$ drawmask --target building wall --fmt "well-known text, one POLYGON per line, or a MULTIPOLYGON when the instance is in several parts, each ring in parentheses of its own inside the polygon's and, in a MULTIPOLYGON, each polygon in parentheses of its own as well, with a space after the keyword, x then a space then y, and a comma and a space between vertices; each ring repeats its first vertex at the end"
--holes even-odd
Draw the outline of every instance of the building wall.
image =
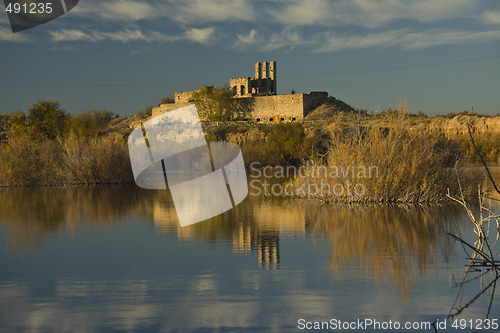
POLYGON ((251 81, 250 77, 245 77, 241 78, 231 78, 230 81, 230 86, 231 88, 236 90, 236 96, 239 97, 248 97, 252 96, 251 84, 250 81, 251 81), (244 87, 243 90, 244 90, 242 93, 242 87, 244 87))
POLYGON ((176 92, 174 97, 175 103, 184 103, 188 102, 192 99, 192 95, 196 92, 200 91, 198 90, 193 90, 195 91, 181 92, 176 92))
POLYGON ((311 92, 307 94, 302 95, 304 96, 304 115, 302 116, 307 116, 308 112, 327 102, 329 97, 329 96, 328 92, 311 92))
POLYGON ((267 96, 253 97, 253 110, 249 117, 255 119, 259 118, 263 121, 273 118, 273 116, 279 116, 287 119, 289 118, 293 118, 297 119, 302 117, 304 112, 304 94, 292 94, 290 95, 279 95, 267 96))
MULTIPOLYGON (((247 101, 253 104, 251 112, 244 118, 257 119, 263 121, 267 121, 275 116, 279 116, 285 120, 298 119, 305 117, 307 113, 323 103, 328 97, 328 92, 311 92, 308 94, 298 94, 276 95, 266 96, 246 97, 247 101)), ((157 116, 165 112, 170 111, 192 104, 192 102, 188 102, 193 92, 182 93, 180 100, 188 100, 185 102, 177 102, 178 98, 178 94, 176 92, 176 103, 172 104, 163 104, 153 109, 152 113, 153 117, 157 116)))

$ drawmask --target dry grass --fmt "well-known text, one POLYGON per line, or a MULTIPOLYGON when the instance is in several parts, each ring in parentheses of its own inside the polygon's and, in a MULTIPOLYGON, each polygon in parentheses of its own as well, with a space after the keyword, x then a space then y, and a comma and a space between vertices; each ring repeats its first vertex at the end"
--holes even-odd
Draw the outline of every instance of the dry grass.
POLYGON ((311 161, 312 165, 325 167, 330 172, 311 172, 305 177, 298 177, 294 182, 297 187, 306 184, 328 184, 329 188, 348 189, 358 185, 358 191, 330 192, 326 191, 314 196, 326 202, 385 202, 418 203, 443 201, 448 190, 454 194, 458 193, 457 173, 462 180, 462 192, 467 196, 475 194, 476 184, 481 181, 479 176, 458 168, 459 158, 446 143, 443 143, 442 138, 434 133, 413 132, 401 124, 406 115, 402 109, 398 117, 394 119, 389 127, 380 127, 373 123, 369 124, 360 120, 356 125, 342 126, 335 125, 330 128, 332 138, 328 148, 328 152, 322 159, 311 161), (356 170, 337 177, 332 177, 331 170, 356 170))
POLYGON ((0 146, 0 153, 2 157, 2 164, 0 164, 0 186, 62 185, 69 184, 84 184, 123 183, 133 181, 127 147, 125 142, 114 142, 96 138, 87 140, 71 135, 63 141, 52 140, 36 141, 28 134, 14 136, 0 146))

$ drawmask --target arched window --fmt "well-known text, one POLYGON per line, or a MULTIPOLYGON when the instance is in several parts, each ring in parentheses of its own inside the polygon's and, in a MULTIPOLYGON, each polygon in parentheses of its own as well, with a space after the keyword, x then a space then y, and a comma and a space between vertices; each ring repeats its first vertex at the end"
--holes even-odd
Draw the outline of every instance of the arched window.
POLYGON ((246 94, 246 89, 244 85, 241 85, 240 90, 241 93, 239 94, 244 95, 246 94))

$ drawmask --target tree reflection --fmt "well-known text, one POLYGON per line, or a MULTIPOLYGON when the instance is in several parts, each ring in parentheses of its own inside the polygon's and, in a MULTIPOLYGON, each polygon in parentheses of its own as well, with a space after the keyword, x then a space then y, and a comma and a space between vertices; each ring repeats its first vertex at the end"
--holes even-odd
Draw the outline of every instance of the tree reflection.
POLYGON ((1 207, 0 224, 6 225, 9 231, 8 242, 9 247, 15 249, 31 249, 37 246, 47 235, 68 228, 74 235, 84 223, 94 227, 111 226, 133 213, 147 214, 150 202, 146 197, 152 193, 138 189, 134 186, 120 186, 40 187, 36 188, 13 188, 0 190, 0 203, 1 207))
POLYGON ((330 239, 332 251, 330 268, 343 274, 347 265, 360 271, 365 277, 380 280, 390 280, 393 285, 401 288, 402 295, 406 297, 410 295, 412 285, 416 276, 425 274, 429 266, 437 266, 440 261, 437 257, 440 253, 444 253, 444 261, 447 263, 451 249, 450 242, 446 234, 447 224, 458 215, 454 210, 441 207, 397 207, 337 206, 306 210, 306 219, 310 229, 314 235, 323 235, 330 239))
POLYGON ((415 278, 426 273, 429 267, 438 266, 443 259, 446 263, 451 252, 450 240, 446 233, 447 225, 459 215, 460 211, 452 208, 432 207, 346 206, 320 206, 309 203, 284 201, 270 201, 259 198, 249 198, 232 210, 204 222, 181 228, 178 223, 175 209, 168 191, 148 191, 132 186, 105 186, 9 189, 0 191, 1 216, 0 223, 7 226, 9 232, 8 243, 12 249, 33 249, 49 234, 68 229, 74 235, 86 225, 97 228, 110 227, 134 215, 153 226, 157 232, 173 234, 180 240, 201 241, 210 247, 217 246, 231 247, 235 255, 254 255, 258 266, 264 269, 279 269, 285 255, 279 249, 285 239, 304 237, 311 233, 313 239, 326 238, 331 245, 331 261, 328 268, 342 275, 348 270, 366 278, 389 281, 395 286, 401 288, 402 295, 409 296, 415 278))

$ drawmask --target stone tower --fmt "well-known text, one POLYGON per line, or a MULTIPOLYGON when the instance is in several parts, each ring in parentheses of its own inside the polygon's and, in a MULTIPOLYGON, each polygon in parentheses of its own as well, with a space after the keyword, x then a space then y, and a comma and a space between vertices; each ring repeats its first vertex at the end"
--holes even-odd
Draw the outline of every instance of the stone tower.
POLYGON ((255 63, 255 76, 253 79, 249 77, 237 78, 230 78, 230 87, 235 91, 236 97, 251 97, 256 96, 277 95, 276 63, 277 61, 270 61, 272 62, 255 63))
POLYGON ((274 91, 274 94, 277 94, 277 87, 276 66, 276 61, 271 61, 270 64, 270 79, 272 82, 273 88, 272 86, 272 91, 274 91))

